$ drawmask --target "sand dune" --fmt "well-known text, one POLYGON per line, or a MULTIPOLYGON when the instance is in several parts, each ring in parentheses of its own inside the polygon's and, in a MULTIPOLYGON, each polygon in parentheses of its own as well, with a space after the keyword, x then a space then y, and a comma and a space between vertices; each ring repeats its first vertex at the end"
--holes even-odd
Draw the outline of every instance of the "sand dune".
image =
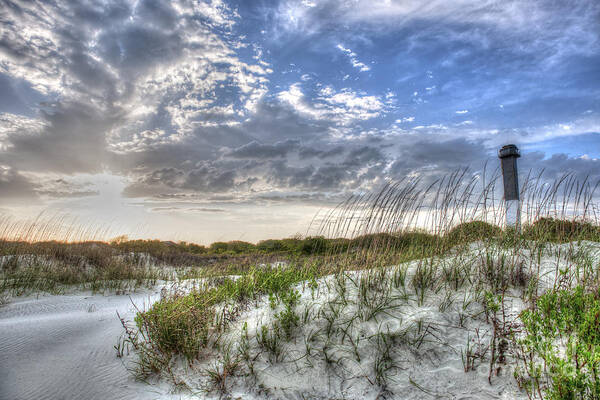
POLYGON ((117 309, 123 317, 131 320, 135 314, 132 302, 141 306, 159 298, 158 291, 152 291, 126 296, 83 295, 47 296, 16 299, 0 309, 0 400, 58 399, 76 399, 151 399, 172 397, 165 394, 169 387, 151 385, 135 381, 124 365, 124 361, 116 357, 116 352, 113 347, 122 332, 122 328, 116 314, 117 309))

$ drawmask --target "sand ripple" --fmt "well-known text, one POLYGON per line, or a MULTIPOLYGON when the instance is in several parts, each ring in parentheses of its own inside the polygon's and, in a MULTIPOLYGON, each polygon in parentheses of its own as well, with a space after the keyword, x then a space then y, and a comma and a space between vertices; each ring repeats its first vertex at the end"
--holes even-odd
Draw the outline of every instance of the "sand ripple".
MULTIPOLYGON (((102 296, 68 295, 18 299, 0 309, 0 400, 35 400, 100 399, 104 400, 121 399, 150 399, 163 398, 164 389, 135 381, 127 371, 121 359, 117 358, 113 348, 122 331, 116 312, 130 320, 134 313, 129 296, 102 296)), ((140 305, 157 298, 156 292, 132 295, 133 301, 140 305)))

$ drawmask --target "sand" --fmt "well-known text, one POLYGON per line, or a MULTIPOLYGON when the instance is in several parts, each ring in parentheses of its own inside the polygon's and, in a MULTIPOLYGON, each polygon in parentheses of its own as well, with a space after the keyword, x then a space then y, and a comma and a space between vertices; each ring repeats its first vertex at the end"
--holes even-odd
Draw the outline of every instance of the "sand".
MULTIPOLYGON (((17 298, 0 308, 0 400, 57 399, 143 399, 220 398, 220 393, 202 393, 201 388, 207 384, 205 369, 214 363, 215 358, 210 358, 189 368, 182 368, 178 374, 197 394, 182 393, 173 394, 168 382, 151 384, 135 381, 127 368, 136 357, 117 358, 114 347, 123 331, 116 310, 127 320, 132 321, 136 313, 132 303, 143 309, 159 299, 162 286, 129 295, 93 295, 86 293, 17 298)), ((365 337, 358 349, 361 354, 361 362, 352 361, 349 344, 333 337, 332 352, 337 354, 338 365, 331 367, 318 357, 306 364, 302 358, 306 347, 304 338, 313 331, 323 330, 323 318, 316 318, 296 332, 296 339, 285 345, 288 360, 298 358, 294 362, 272 363, 265 354, 258 355, 255 365, 257 372, 255 379, 234 378, 228 384, 231 397, 244 399, 317 398, 373 399, 382 398, 417 399, 505 399, 528 398, 518 387, 508 366, 488 384, 488 362, 480 362, 475 371, 464 373, 461 352, 477 330, 488 343, 492 328, 483 318, 471 320, 461 328, 456 319, 465 294, 458 291, 454 297, 454 303, 443 311, 439 306, 444 300, 443 293, 430 295, 424 304, 416 304, 414 298, 388 316, 383 314, 375 321, 356 324, 354 334, 382 331, 382 326, 395 330, 414 329, 416 320, 431 325, 434 333, 417 351, 409 346, 395 346, 392 356, 397 365, 386 390, 370 382, 375 358, 374 345, 377 339, 365 337)), ((578 245, 554 245, 547 248, 538 263, 535 256, 527 251, 520 252, 515 259, 540 276, 540 289, 552 287, 560 270, 574 268, 561 257, 571 251, 587 247, 593 260, 600 259, 600 245, 582 242, 578 245)), ((231 327, 229 335, 234 345, 240 340, 242 328, 245 324, 252 339, 259 327, 273 323, 275 311, 270 309, 268 299, 263 299, 245 311, 231 327)), ((316 312, 327 313, 326 306, 337 294, 330 276, 319 280, 316 292, 303 285, 296 287, 301 296, 298 312, 312 308, 316 312)), ((524 304, 516 296, 508 301, 512 318, 516 319, 524 304)), ((341 311, 341 319, 356 312, 354 304, 341 311)), ((410 275, 417 262, 406 264, 410 275)), ((322 337, 315 342, 315 347, 322 347, 322 337)), ((474 244, 471 252, 476 253, 479 245, 474 244)), ((459 261, 468 263, 475 262, 467 258, 459 261)), ((257 352, 256 340, 250 346, 257 352)))
POLYGON ((87 399, 91 400, 180 398, 177 396, 168 396, 168 385, 153 386, 142 382, 136 382, 126 368, 125 361, 117 357, 114 347, 123 330, 116 314, 117 309, 124 318, 132 319, 135 314, 131 301, 141 306, 159 298, 159 291, 147 291, 130 295, 110 295, 75 294, 58 296, 52 295, 14 299, 8 304, 0 308, 0 400, 87 399))

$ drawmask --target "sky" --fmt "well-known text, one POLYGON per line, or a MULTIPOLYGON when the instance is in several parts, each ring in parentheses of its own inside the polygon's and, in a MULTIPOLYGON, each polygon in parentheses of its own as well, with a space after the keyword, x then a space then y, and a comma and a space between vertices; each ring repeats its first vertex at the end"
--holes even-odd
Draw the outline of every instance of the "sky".
POLYGON ((218 240, 258 240, 306 233, 314 216, 352 194, 374 191, 384 183, 410 176, 438 177, 465 166, 477 174, 485 163, 496 165, 498 147, 513 142, 521 149, 520 170, 544 170, 548 180, 567 172, 600 179, 600 2, 593 0, 274 0, 270 1, 184 0, 21 1, 0 0, 0 213, 6 221, 64 214, 112 233, 124 233, 131 236, 209 243, 218 240))

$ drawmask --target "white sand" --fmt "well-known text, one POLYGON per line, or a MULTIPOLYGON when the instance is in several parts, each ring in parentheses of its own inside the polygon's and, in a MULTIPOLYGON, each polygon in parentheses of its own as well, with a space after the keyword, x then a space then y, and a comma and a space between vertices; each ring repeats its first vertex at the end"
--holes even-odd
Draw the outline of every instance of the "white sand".
MULTIPOLYGON (((312 290, 303 284, 296 286, 302 297, 296 310, 301 317, 307 309, 314 316, 295 330, 292 340, 283 345, 284 358, 276 360, 256 342, 256 333, 264 326, 272 326, 278 312, 283 309, 272 310, 266 298, 243 314, 228 332, 233 348, 240 343, 243 326, 247 326, 251 357, 255 360, 253 368, 256 373, 249 377, 228 377, 228 390, 231 398, 258 399, 442 399, 527 399, 527 393, 519 389, 513 375, 513 360, 510 352, 506 354, 508 362, 495 365, 501 367, 500 374, 492 376, 492 384, 488 380, 490 354, 489 350, 483 360, 477 360, 475 370, 465 373, 461 355, 470 339, 471 346, 477 347, 476 334, 480 335, 482 346, 489 345, 493 330, 492 325, 486 322, 482 305, 476 301, 465 309, 463 298, 473 295, 468 285, 462 289, 427 293, 424 304, 419 304, 413 290, 408 299, 401 299, 403 290, 392 291, 391 296, 398 296, 398 307, 379 314, 376 319, 356 321, 349 333, 359 345, 353 346, 337 328, 344 328, 351 317, 360 312, 356 285, 346 280, 348 305, 335 307, 341 296, 334 282, 334 276, 318 279, 318 289, 312 290), (390 356, 396 366, 391 372, 385 389, 375 381, 374 367, 378 357, 377 343, 379 333, 395 336, 408 332, 408 338, 418 336, 418 321, 432 329, 421 346, 403 343, 403 339, 396 340, 390 349, 390 356), (326 314, 338 313, 333 335, 326 334, 326 314), (453 302, 446 308, 439 308, 445 302, 447 293, 451 294, 453 302), (458 314, 465 312, 470 315, 461 327, 458 314), (327 348, 330 362, 324 359, 323 348, 327 348), (307 346, 311 347, 312 356, 307 356, 307 346), (360 357, 356 357, 355 347, 360 357)), ((560 270, 575 271, 576 267, 570 254, 584 250, 598 266, 600 246, 596 243, 585 242, 577 244, 548 245, 539 258, 526 249, 512 250, 494 249, 491 253, 498 267, 502 253, 507 263, 523 266, 527 273, 541 276, 538 285, 540 293, 554 286, 560 270)), ((470 245, 470 251, 436 261, 440 269, 458 264, 472 267, 487 260, 485 246, 479 243, 470 245)), ((179 377, 195 388, 207 387, 206 369, 215 365, 215 358, 210 358, 182 371, 179 377)), ((506 294, 505 304, 506 321, 519 324, 519 313, 525 308, 520 289, 506 294)), ((407 284, 420 261, 405 264, 408 272, 407 284)), ((348 272, 356 283, 363 272, 348 272)), ((221 394, 215 391, 206 395, 207 398, 219 398, 221 394)))
MULTIPOLYGON (((362 342, 359 346, 360 363, 354 357, 352 346, 337 335, 331 336, 330 355, 334 363, 329 365, 318 355, 307 363, 304 337, 323 328, 323 320, 312 322, 302 327, 293 341, 285 345, 286 359, 282 362, 271 362, 268 356, 259 355, 255 364, 257 379, 236 379, 231 382, 230 391, 232 398, 257 399, 374 399, 526 399, 527 395, 519 390, 512 375, 512 369, 505 366, 499 376, 493 376, 491 386, 488 381, 489 361, 478 363, 476 371, 464 372, 460 351, 465 347, 469 335, 473 336, 474 330, 478 328, 484 342, 490 342, 491 326, 482 321, 469 321, 464 328, 458 326, 457 317, 461 294, 457 294, 454 304, 442 313, 437 309, 442 298, 431 293, 427 302, 420 307, 413 301, 388 315, 382 314, 375 320, 358 323, 352 334, 362 333, 362 342), (398 367, 392 372, 386 390, 374 382, 373 366, 377 358, 376 344, 377 338, 372 336, 379 332, 400 332, 406 329, 413 335, 418 335, 414 324, 419 320, 430 326, 432 333, 418 349, 413 345, 396 344, 392 346, 392 358, 398 367)), ((260 326, 273 322, 274 312, 265 300, 261 305, 242 316, 237 326, 237 338, 243 325, 247 323, 250 338, 254 337, 260 326)), ((336 293, 325 288, 321 279, 318 294, 313 300, 310 289, 297 288, 302 294, 299 311, 309 307, 316 312, 326 310, 328 301, 337 297, 336 293)), ((190 386, 202 387, 205 383, 202 379, 197 379, 203 369, 212 365, 210 361, 199 364, 194 374, 187 373, 190 386)), ((356 312, 356 305, 350 305, 341 314, 340 321, 356 312)), ((325 339, 323 335, 313 343, 317 354, 325 339)), ((255 341, 251 339, 251 345, 256 352, 260 353, 255 341)), ((219 394, 212 392, 207 398, 219 398, 219 394)), ((236 341, 236 333, 232 333, 232 340, 236 341)))
MULTIPOLYGON (((10 303, 0 308, 0 400, 83 399, 154 399, 168 397, 164 395, 169 387, 165 384, 158 387, 135 381, 113 348, 122 332, 122 328, 116 314, 117 309, 123 317, 131 320, 135 313, 128 295, 115 296, 74 294, 59 296, 46 296, 13 299, 10 303)), ((158 292, 147 292, 132 294, 131 299, 139 306, 159 298, 158 292)))
MULTIPOLYGON (((417 305, 414 297, 393 311, 391 316, 381 315, 376 320, 357 323, 353 333, 380 331, 382 325, 398 331, 410 328, 414 334, 414 323, 419 320, 432 326, 433 335, 417 350, 403 345, 394 346, 392 356, 398 367, 390 377, 388 388, 392 394, 371 383, 375 358, 374 339, 362 341, 359 347, 361 362, 352 361, 351 346, 335 335, 331 339, 331 353, 340 364, 332 368, 322 358, 314 357, 309 365, 302 359, 306 346, 304 339, 313 330, 323 330, 323 318, 315 318, 294 334, 295 340, 285 346, 287 362, 270 363, 266 354, 258 355, 255 366, 258 380, 232 377, 228 384, 232 398, 253 399, 273 399, 334 398, 357 399, 395 398, 402 399, 505 399, 526 398, 526 394, 518 389, 508 367, 489 384, 487 362, 481 362, 475 371, 464 373, 460 353, 476 329, 488 343, 491 327, 482 319, 471 320, 463 327, 459 327, 457 316, 462 303, 460 290, 448 310, 441 311, 439 307, 444 293, 429 295, 425 304, 417 305)), ((152 399, 191 398, 189 394, 171 394, 168 382, 153 385, 135 381, 124 365, 127 361, 117 358, 114 347, 123 330, 115 312, 131 322, 136 314, 129 296, 71 294, 67 295, 18 298, 0 308, 0 400, 57 399, 152 399)), ((573 269, 572 265, 559 259, 557 253, 566 253, 570 245, 550 246, 537 264, 526 250, 516 256, 527 268, 541 275, 540 289, 551 287, 560 269, 573 269)), ((233 326, 229 334, 235 345, 239 339, 242 325, 246 321, 254 352, 259 350, 253 337, 256 329, 273 321, 274 313, 266 299, 244 313, 233 326)), ((307 307, 324 313, 329 299, 337 296, 330 276, 320 280, 317 292, 297 286, 303 296, 296 311, 303 312, 307 307)), ((195 398, 219 398, 219 393, 202 394, 201 388, 206 386, 205 368, 214 364, 214 357, 189 368, 182 368, 179 376, 200 393, 195 398)), ((142 309, 160 297, 160 289, 132 294, 132 301, 142 309)), ((524 305, 516 297, 509 300, 514 318, 524 305)), ((357 304, 351 304, 342 312, 342 316, 356 313, 357 304)), ((586 243, 595 252, 593 258, 598 259, 599 245, 586 243)), ((323 333, 314 345, 323 348, 323 333)), ((476 253, 479 245, 473 245, 472 250, 476 253)))

